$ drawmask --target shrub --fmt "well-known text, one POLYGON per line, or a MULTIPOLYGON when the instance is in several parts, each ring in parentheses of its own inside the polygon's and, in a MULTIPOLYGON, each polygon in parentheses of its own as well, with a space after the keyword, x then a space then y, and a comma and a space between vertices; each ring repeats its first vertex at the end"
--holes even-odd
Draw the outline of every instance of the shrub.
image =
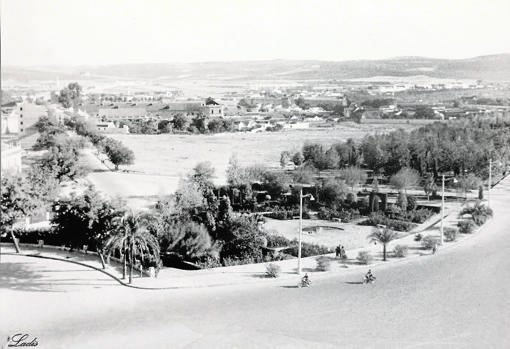
POLYGON ((462 215, 466 214, 470 214, 472 217, 475 224, 480 225, 484 224, 489 218, 493 216, 493 212, 492 209, 484 205, 480 202, 479 201, 472 207, 467 207, 462 210, 460 214, 462 215))
POLYGON ((331 259, 325 256, 320 256, 316 258, 316 264, 317 262, 316 269, 318 271, 327 271, 330 269, 331 259))
POLYGON ((396 231, 407 231, 411 230, 414 225, 409 222, 391 219, 380 213, 373 213, 366 219, 359 223, 361 225, 368 225, 373 226, 384 225, 389 228, 396 231))
POLYGON ((423 223, 434 214, 434 212, 430 210, 422 208, 422 209, 415 210, 413 211, 407 212, 406 217, 407 220, 411 222, 420 224, 423 223))
MULTIPOLYGON (((302 257, 307 257, 320 255, 327 254, 333 252, 332 249, 326 246, 310 243, 308 243, 302 242, 302 250, 301 248, 302 257)), ((295 239, 291 241, 292 245, 292 249, 289 250, 289 254, 293 256, 297 257, 298 253, 298 241, 295 239)))
POLYGON ((414 238, 414 241, 418 242, 422 240, 423 236, 421 235, 423 234, 417 233, 414 238))
POLYGON ((204 256, 198 260, 195 264, 199 266, 204 269, 208 269, 212 268, 221 267, 222 265, 220 262, 219 258, 217 258, 207 255, 209 256, 204 256))
POLYGON ((427 236, 423 238, 421 242, 424 249, 431 249, 439 243, 439 239, 435 237, 431 236, 427 236))
POLYGON ((229 257, 225 257, 227 258, 223 258, 222 261, 223 266, 231 266, 248 264, 252 264, 257 262, 258 261, 253 258, 243 258, 229 257))
POLYGON ((407 198, 407 210, 412 211, 416 209, 417 205, 417 201, 415 197, 410 195, 408 195, 407 198))
POLYGON ((282 247, 289 246, 291 245, 291 241, 285 237, 280 235, 277 235, 269 234, 266 236, 267 242, 267 247, 282 247))
POLYGON ((281 267, 280 266, 273 263, 270 263, 266 265, 266 274, 268 277, 275 278, 279 277, 281 271, 281 267))
POLYGON ((404 245, 396 245, 394 248, 394 253, 396 257, 401 258, 406 257, 408 254, 408 246, 404 245))
POLYGON ((368 251, 359 251, 357 256, 356 258, 359 264, 364 264, 364 265, 368 264, 372 261, 372 257, 368 251))
POLYGON ((459 221, 457 225, 459 228, 459 233, 464 234, 469 234, 473 233, 474 230, 476 225, 475 224, 473 221, 467 220, 461 220, 463 221, 459 221))
POLYGON ((458 231, 456 228, 445 228, 443 232, 446 241, 455 241, 457 237, 458 231))

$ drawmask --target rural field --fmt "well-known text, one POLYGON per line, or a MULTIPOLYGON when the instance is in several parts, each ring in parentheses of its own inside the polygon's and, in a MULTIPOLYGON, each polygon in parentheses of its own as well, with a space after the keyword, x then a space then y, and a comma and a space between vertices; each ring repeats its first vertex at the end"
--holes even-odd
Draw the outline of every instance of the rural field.
POLYGON ((298 151, 305 142, 317 142, 327 146, 352 138, 356 140, 361 139, 365 134, 385 133, 398 128, 410 129, 418 126, 403 123, 399 124, 362 125, 353 123, 346 123, 334 128, 318 128, 302 130, 289 130, 273 133, 227 133, 212 135, 173 135, 169 134, 153 135, 112 135, 112 137, 121 141, 135 152, 135 163, 125 168, 128 172, 113 173, 105 170, 104 166, 90 153, 88 164, 94 171, 87 177, 100 190, 112 196, 120 196, 128 200, 128 204, 139 207, 154 201, 156 197, 173 193, 177 187, 180 178, 185 177, 198 162, 210 161, 216 170, 215 179, 216 184, 223 184, 226 180, 225 172, 230 158, 235 153, 242 165, 262 164, 270 169, 279 167, 280 153, 285 150, 298 151))

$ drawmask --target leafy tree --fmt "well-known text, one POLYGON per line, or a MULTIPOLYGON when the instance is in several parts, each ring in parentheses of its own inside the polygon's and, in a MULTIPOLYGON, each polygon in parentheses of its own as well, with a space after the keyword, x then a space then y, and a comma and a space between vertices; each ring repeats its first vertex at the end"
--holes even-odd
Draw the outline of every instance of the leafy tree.
POLYGON ((37 202, 31 198, 25 180, 20 176, 11 176, 7 174, 2 174, 1 181, 1 193, 2 197, 1 201, 0 230, 4 231, 8 230, 15 245, 16 251, 19 254, 19 247, 16 242, 12 229, 12 225, 19 219, 28 215, 35 210, 37 206, 37 202))
POLYGON ((354 187, 363 183, 365 183, 367 176, 366 172, 362 170, 358 167, 354 167, 353 166, 340 170, 340 176, 345 182, 345 183, 351 187, 351 192, 354 193, 354 187))
POLYGON ((315 175, 316 169, 312 166, 305 166, 307 165, 299 167, 297 170, 296 169, 293 173, 293 179, 294 183, 310 184, 313 183, 315 175))
POLYGON ((40 160, 39 165, 42 169, 48 173, 53 173, 60 183, 61 182, 67 180, 73 180, 85 175, 88 171, 88 169, 80 164, 79 159, 79 150, 69 143, 70 147, 65 146, 66 142, 64 144, 51 147, 48 153, 40 160))
POLYGON ((292 162, 297 166, 299 166, 304 162, 304 158, 301 152, 296 152, 292 157, 292 162))
POLYGON ((246 172, 240 164, 238 159, 237 154, 233 153, 229 160, 229 164, 226 171, 227 183, 231 186, 238 187, 242 185, 246 184, 246 172))
POLYGON ((215 170, 211 162, 205 161, 197 164, 193 169, 189 177, 189 180, 199 185, 200 188, 213 188, 214 186, 213 181, 215 170))
POLYGON ((383 245, 383 261, 386 261, 386 250, 387 244, 394 240, 398 238, 398 233, 386 227, 384 228, 377 228, 367 237, 369 238, 371 242, 380 243, 383 245))
POLYGON ((106 138, 102 141, 101 145, 109 159, 114 165, 117 171, 120 165, 129 165, 134 163, 135 156, 132 150, 123 145, 120 141, 110 138, 106 138))
POLYGON ((189 127, 190 131, 196 133, 205 133, 207 129, 206 115, 198 115, 192 119, 191 123, 189 127))
POLYGON ((190 123, 190 122, 189 118, 182 114, 176 114, 171 121, 173 125, 173 129, 180 131, 184 131, 189 127, 190 123))
POLYGON ((460 190, 464 193, 465 197, 466 200, 467 198, 467 193, 472 190, 477 189, 481 182, 480 178, 471 173, 469 173, 469 174, 458 177, 458 181, 457 185, 460 190))
POLYGON ((372 136, 368 136, 363 139, 361 146, 361 150, 363 155, 363 159, 368 168, 374 171, 376 171, 384 167, 387 161, 387 154, 384 150, 380 138, 372 136))
POLYGON ((180 213, 188 212, 193 209, 203 207, 205 203, 205 199, 200 188, 197 183, 187 180, 181 179, 178 186, 177 190, 175 194, 175 206, 177 212, 180 213))
POLYGON ((435 181, 433 175, 428 175, 425 180, 424 183, 424 191, 427 196, 427 200, 430 200, 430 195, 433 195, 436 191, 437 193, 437 186, 435 183, 435 181))
POLYGON ((53 212, 52 223, 54 231, 65 241, 71 249, 80 248, 84 245, 88 245, 97 250, 100 259, 104 269, 105 267, 104 250, 106 241, 116 229, 115 220, 119 217, 123 215, 124 211, 120 204, 103 199, 100 194, 90 186, 82 195, 72 195, 71 197, 57 200, 53 203, 52 208, 53 212))
POLYGON ((222 237, 225 242, 220 252, 220 256, 222 259, 229 258, 236 258, 241 260, 250 258, 256 261, 260 261, 262 258, 262 252, 261 248, 267 244, 267 240, 262 232, 258 230, 258 224, 255 218, 245 217, 240 217, 232 220, 226 230, 226 235, 222 237))
POLYGON ((192 261, 210 253, 213 246, 211 238, 205 226, 191 221, 185 222, 176 221, 164 222, 164 229, 158 234, 162 251, 170 252, 178 256, 183 260, 192 261))
POLYGON ((283 151, 280 156, 280 165, 283 170, 287 165, 290 159, 290 153, 287 151, 283 151))
POLYGON ((173 125, 171 121, 169 120, 161 120, 158 124, 158 131, 161 133, 171 133, 173 129, 173 125))
POLYGON ((264 188, 273 199, 280 196, 283 193, 288 191, 290 182, 290 178, 285 174, 266 171, 264 175, 263 184, 264 188))
POLYGON ((134 213, 130 212, 117 219, 115 234, 109 238, 106 244, 106 250, 110 253, 119 250, 123 254, 124 266, 124 270, 123 275, 125 279, 126 271, 126 263, 129 262, 129 283, 132 283, 133 268, 137 257, 142 261, 147 257, 152 259, 159 260, 160 256, 160 248, 156 237, 149 232, 152 218, 148 214, 134 213))
POLYGON ((409 168, 403 168, 398 172, 390 178, 390 184, 395 188, 400 191, 404 191, 405 194, 407 194, 407 189, 411 187, 415 186, 420 182, 420 177, 417 171, 409 168))
POLYGON ((332 179, 328 179, 323 185, 320 191, 319 195, 321 200, 327 207, 331 208, 336 209, 340 206, 340 202, 344 200, 346 196, 347 191, 347 187, 343 181, 332 179))
POLYGON ((62 104, 66 108, 75 107, 81 103, 81 97, 82 87, 76 82, 72 83, 69 83, 68 86, 61 90, 58 98, 58 102, 62 104))
POLYGON ((47 132, 52 130, 56 128, 58 128, 57 124, 51 120, 48 116, 40 116, 38 120, 34 125, 34 126, 39 133, 47 132))

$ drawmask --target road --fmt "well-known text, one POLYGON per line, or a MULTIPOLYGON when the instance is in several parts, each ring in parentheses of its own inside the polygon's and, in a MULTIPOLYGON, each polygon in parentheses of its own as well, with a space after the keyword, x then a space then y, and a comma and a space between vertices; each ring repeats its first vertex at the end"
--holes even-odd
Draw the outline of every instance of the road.
POLYGON ((390 263, 373 268, 378 281, 372 285, 360 285, 360 271, 342 274, 315 281, 310 289, 298 289, 294 285, 280 281, 271 284, 168 291, 150 291, 130 290, 113 284, 85 290, 47 293, 29 290, 2 288, 0 328, 10 331, 24 331, 38 337, 40 348, 285 348, 510 348, 510 241, 508 234, 510 223, 510 180, 506 179, 491 196, 496 215, 480 233, 452 248, 441 250, 434 256, 424 256, 397 263, 390 263))

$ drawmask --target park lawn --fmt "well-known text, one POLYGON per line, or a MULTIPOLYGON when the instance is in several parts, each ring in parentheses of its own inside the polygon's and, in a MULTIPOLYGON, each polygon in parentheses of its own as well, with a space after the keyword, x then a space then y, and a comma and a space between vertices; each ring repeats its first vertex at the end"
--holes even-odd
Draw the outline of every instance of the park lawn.
POLYGON ((235 153, 243 166, 261 164, 269 168, 279 168, 280 152, 285 150, 299 151, 305 142, 316 142, 329 146, 337 142, 342 142, 350 138, 358 140, 369 134, 388 132, 400 127, 408 129, 416 127, 405 123, 396 125, 364 125, 348 122, 333 128, 318 128, 302 130, 288 130, 272 133, 227 133, 212 135, 175 135, 171 134, 151 135, 110 135, 111 137, 121 141, 135 153, 135 164, 128 166, 122 166, 119 172, 110 172, 96 160, 90 160, 88 164, 94 172, 87 177, 99 190, 110 196, 119 196, 127 200, 129 205, 135 209, 149 206, 156 201, 158 197, 173 194, 178 186, 179 179, 186 176, 198 162, 210 161, 216 171, 214 181, 218 186, 226 183, 226 171, 230 157, 235 153))

